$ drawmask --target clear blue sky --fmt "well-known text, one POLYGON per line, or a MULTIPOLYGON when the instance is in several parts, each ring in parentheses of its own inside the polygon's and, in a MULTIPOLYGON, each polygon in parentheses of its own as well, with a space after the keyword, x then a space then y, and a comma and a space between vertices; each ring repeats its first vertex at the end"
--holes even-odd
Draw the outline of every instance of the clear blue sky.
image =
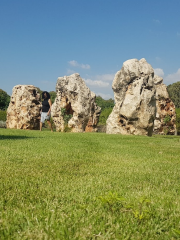
POLYGON ((180 0, 0 0, 0 88, 11 94, 13 86, 20 84, 31 84, 48 91, 55 90, 57 78, 66 75, 78 72, 85 81, 89 88, 97 94, 107 98, 113 97, 113 93, 111 88, 113 79, 116 72, 121 69, 123 62, 129 59, 135 58, 139 59, 144 58, 151 64, 157 74, 163 76, 165 85, 175 82, 180 81, 180 0))

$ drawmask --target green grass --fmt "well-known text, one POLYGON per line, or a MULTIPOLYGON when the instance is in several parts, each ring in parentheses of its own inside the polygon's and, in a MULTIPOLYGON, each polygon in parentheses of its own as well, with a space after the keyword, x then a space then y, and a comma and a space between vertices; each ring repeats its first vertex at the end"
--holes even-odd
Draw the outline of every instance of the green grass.
POLYGON ((180 239, 180 138, 175 136, 155 136, 151 137, 137 136, 107 135, 103 133, 59 133, 47 131, 32 131, 0 129, 0 239, 67 239, 71 240, 78 239, 102 239, 106 240, 115 239, 154 240, 159 239, 180 239))

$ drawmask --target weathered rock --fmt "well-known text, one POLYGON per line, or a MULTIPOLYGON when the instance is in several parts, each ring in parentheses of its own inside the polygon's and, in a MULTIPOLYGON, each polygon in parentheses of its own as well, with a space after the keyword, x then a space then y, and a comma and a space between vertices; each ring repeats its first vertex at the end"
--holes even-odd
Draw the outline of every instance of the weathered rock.
POLYGON ((76 73, 69 76, 60 77, 57 79, 56 90, 56 97, 55 101, 52 106, 51 115, 56 127, 56 131, 64 131, 67 125, 71 132, 93 132, 98 131, 96 127, 98 122, 101 109, 96 105, 95 100, 96 97, 94 93, 90 91, 90 90, 86 85, 84 81, 80 76, 80 75, 76 73), (63 115, 64 108, 66 113, 63 115), (72 116, 71 119, 68 115, 72 116))
POLYGON ((176 123, 176 117, 175 106, 171 99, 169 98, 169 94, 168 94, 166 85, 164 84, 163 83, 163 78, 160 77, 155 75, 154 80, 156 91, 156 117, 154 123, 154 133, 157 134, 165 134, 174 135, 176 131, 176 126, 175 121, 176 123))
POLYGON ((117 72, 114 79, 112 87, 114 92, 115 101, 115 105, 112 112, 107 120, 106 133, 113 134, 123 134, 146 135, 151 136, 153 132, 154 120, 155 119, 156 107, 155 89, 154 82, 154 71, 150 64, 148 64, 144 58, 139 61, 136 59, 132 59, 123 63, 123 66, 120 71, 117 72))
POLYGON ((41 104, 40 99, 40 95, 38 92, 37 88, 32 85, 18 85, 13 88, 13 90, 9 106, 7 110, 7 120, 6 122, 7 128, 24 129, 39 129, 40 115, 40 110, 41 104))

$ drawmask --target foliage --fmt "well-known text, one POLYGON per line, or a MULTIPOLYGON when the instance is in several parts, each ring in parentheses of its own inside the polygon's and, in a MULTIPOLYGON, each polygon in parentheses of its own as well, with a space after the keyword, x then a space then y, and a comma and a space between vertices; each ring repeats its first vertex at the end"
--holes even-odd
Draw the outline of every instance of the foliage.
POLYGON ((111 113, 113 108, 105 108, 101 113, 99 119, 99 123, 97 124, 101 125, 105 125, 108 118, 111 113))
POLYGON ((98 96, 96 98, 96 104, 101 107, 101 113, 99 118, 99 122, 98 125, 106 125, 106 121, 108 118, 110 114, 111 113, 114 106, 114 100, 112 99, 106 100, 105 101, 102 97, 98 96))
POLYGON ((141 220, 147 219, 152 215, 151 211, 149 207, 150 207, 150 202, 151 204, 150 200, 145 197, 143 197, 139 200, 138 205, 137 207, 130 207, 131 210, 132 208, 132 212, 134 216, 138 221, 143 221, 141 220))
POLYGON ((176 124, 177 134, 180 135, 180 108, 177 109, 176 107, 176 124))
POLYGON ((114 100, 113 99, 105 100, 100 96, 97 96, 96 99, 96 104, 101 107, 101 111, 102 111, 107 108, 110 109, 108 108, 113 108, 114 106, 114 100))
POLYGON ((169 95, 171 99, 174 103, 176 108, 180 108, 180 81, 177 82, 169 85, 168 84, 167 88, 169 95))
POLYGON ((65 124, 64 131, 65 132, 71 132, 72 129, 69 127, 68 128, 68 124, 65 124))
POLYGON ((111 193, 113 192, 109 192, 108 194, 104 196, 100 196, 99 198, 101 201, 103 206, 109 210, 113 213, 118 212, 118 213, 122 212, 131 213, 136 220, 141 221, 150 217, 151 213, 151 211, 149 207, 150 205, 150 200, 145 197, 140 198, 140 199, 136 205, 133 203, 127 203, 126 199, 124 197, 120 196, 119 196, 117 192, 111 193))
POLYGON ((114 212, 115 211, 120 211, 120 210, 124 205, 124 203, 125 199, 123 197, 119 196, 117 192, 109 192, 108 194, 104 196, 100 196, 99 198, 101 201, 104 207, 107 207, 110 211, 114 212))
POLYGON ((0 90, 0 110, 4 110, 8 108, 10 100, 10 96, 6 93, 8 92, 6 92, 1 89, 0 90))
POLYGON ((164 119, 164 123, 167 124, 171 121, 171 117, 167 114, 164 119))
POLYGON ((53 91, 48 92, 50 93, 50 95, 52 103, 54 103, 56 97, 56 93, 57 92, 53 91))
POLYGON ((37 89, 40 94, 40 97, 42 101, 42 93, 43 91, 39 88, 37 86, 37 89))
POLYGON ((5 123, 7 116, 7 111, 6 110, 2 111, 4 110, 0 110, 0 121, 4 121, 5 123))
POLYGON ((163 131, 166 136, 169 132, 171 128, 172 127, 168 126, 168 124, 171 120, 171 117, 167 114, 164 119, 165 126, 163 126, 163 131))
POLYGON ((61 108, 61 114, 63 117, 65 124, 68 124, 69 120, 72 118, 72 114, 67 114, 66 108, 61 108))
POLYGON ((114 239, 164 240, 175 239, 172 237, 179 237, 179 217, 180 213, 179 176, 180 163, 179 158, 179 148, 180 140, 178 136, 154 136, 150 138, 143 136, 130 136, 89 133, 52 133, 48 131, 31 131, 7 129, 0 129, 0 209, 0 239, 60 239, 64 240, 71 239, 93 240, 97 239, 116 240, 114 239), (102 196, 102 200, 97 197, 102 196))
MULTIPOLYGON (((55 131, 56 127, 52 118, 51 116, 50 120, 52 127, 53 131, 54 129, 55 131)), ((46 120, 43 125, 43 127, 49 129, 50 128, 46 120)))
POLYGON ((6 122, 5 121, 1 121, 0 119, 0 128, 6 128, 6 122))
POLYGON ((63 116, 64 124, 64 132, 71 132, 71 128, 68 127, 68 123, 70 119, 71 119, 73 115, 71 114, 67 114, 67 112, 66 108, 61 108, 61 115, 63 116))

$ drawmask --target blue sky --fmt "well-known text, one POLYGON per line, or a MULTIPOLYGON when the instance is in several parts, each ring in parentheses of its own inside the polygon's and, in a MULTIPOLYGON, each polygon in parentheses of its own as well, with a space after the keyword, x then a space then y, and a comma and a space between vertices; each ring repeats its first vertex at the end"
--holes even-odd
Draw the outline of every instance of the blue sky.
POLYGON ((11 94, 14 86, 20 84, 31 84, 43 90, 51 91, 55 89, 57 78, 65 75, 69 75, 75 72, 79 73, 86 82, 87 86, 98 95, 107 99, 114 96, 111 86, 115 73, 120 70, 124 61, 134 58, 138 59, 145 58, 152 66, 157 74, 163 77, 165 85, 168 85, 174 82, 180 81, 180 0, 80 0, 0 0, 0 88, 11 94))

